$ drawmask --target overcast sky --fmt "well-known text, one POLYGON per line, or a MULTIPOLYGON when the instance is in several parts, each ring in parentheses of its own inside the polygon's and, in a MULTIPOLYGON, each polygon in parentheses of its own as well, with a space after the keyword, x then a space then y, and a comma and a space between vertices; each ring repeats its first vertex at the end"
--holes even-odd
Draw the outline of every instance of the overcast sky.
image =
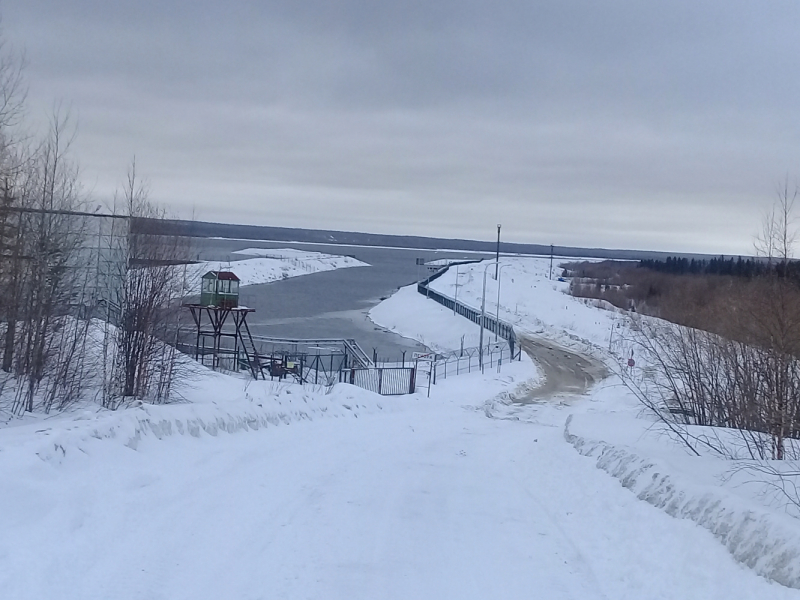
POLYGON ((774 200, 776 187, 788 177, 792 186, 800 177, 800 5, 795 1, 630 1, 508 0, 482 1, 276 0, 227 2, 196 0, 0 0, 5 38, 26 52, 30 122, 43 123, 57 100, 70 107, 79 124, 75 149, 86 185, 99 201, 112 196, 133 156, 150 183, 152 197, 181 216, 236 223, 491 239, 502 222, 504 240, 548 244, 750 254, 763 210, 774 200))

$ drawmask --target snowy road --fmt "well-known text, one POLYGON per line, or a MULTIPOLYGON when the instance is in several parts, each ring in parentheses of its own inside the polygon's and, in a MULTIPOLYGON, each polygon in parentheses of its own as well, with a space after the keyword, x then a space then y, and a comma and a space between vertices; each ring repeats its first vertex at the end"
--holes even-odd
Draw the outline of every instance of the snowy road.
POLYGON ((675 519, 637 499, 562 439, 565 411, 545 406, 528 406, 527 421, 488 419, 482 411, 454 403, 416 402, 396 412, 345 419, 327 419, 220 437, 150 439, 136 451, 108 441, 98 441, 93 449, 58 466, 35 459, 19 461, 17 471, 6 469, 0 524, 0 587, 2 598, 147 599, 469 599, 710 599, 796 598, 800 593, 767 582, 737 564, 710 534, 690 522, 675 519))
POLYGON ((607 376, 607 369, 603 365, 588 357, 580 355, 565 349, 550 340, 528 336, 519 338, 520 346, 542 370, 545 378, 543 384, 531 392, 528 397, 519 400, 523 402, 539 401, 551 398, 556 395, 570 394, 577 395, 585 393, 593 384, 607 376))

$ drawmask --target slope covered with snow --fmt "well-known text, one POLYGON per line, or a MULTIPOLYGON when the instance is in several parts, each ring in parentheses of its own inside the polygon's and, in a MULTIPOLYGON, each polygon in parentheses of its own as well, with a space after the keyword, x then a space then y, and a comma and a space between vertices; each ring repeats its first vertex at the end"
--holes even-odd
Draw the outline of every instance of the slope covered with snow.
POLYGON ((238 255, 254 257, 231 261, 204 261, 188 266, 187 276, 190 282, 198 281, 201 276, 209 271, 232 271, 241 279, 241 285, 255 285, 320 272, 344 268, 370 266, 350 256, 342 256, 288 249, 265 249, 253 248, 233 252, 238 255))
MULTIPOLYGON (((561 423, 567 409, 540 407, 525 420, 487 419, 481 406, 492 387, 478 377, 464 376, 459 391, 451 390, 437 398, 379 398, 347 386, 327 395, 290 386, 254 398, 245 411, 239 403, 142 408, 107 416, 128 423, 73 424, 50 455, 7 439, 0 457, 5 482, 0 527, 0 586, 9 598, 342 598, 556 598, 595 599, 686 598, 731 600, 760 597, 794 598, 797 592, 769 583, 736 564, 717 541, 690 521, 678 521, 636 498, 563 441, 561 423), (259 421, 280 405, 272 420, 259 421)), ((52 432, 37 434, 40 440, 55 441, 52 432)))
MULTIPOLYGON (((0 587, 4 598, 132 599, 307 598, 422 598, 707 599, 798 598, 800 593, 767 580, 737 561, 713 533, 690 518, 641 497, 653 473, 645 465, 667 470, 674 497, 689 506, 698 488, 681 484, 682 452, 673 442, 646 437, 649 421, 642 419, 632 398, 610 380, 589 394, 530 404, 513 404, 540 374, 529 361, 519 361, 496 371, 450 377, 412 396, 381 397, 344 384, 328 389, 273 382, 256 382, 199 368, 181 392, 186 402, 168 406, 141 406, 115 412, 93 410, 0 429, 0 587), (564 439, 564 425, 572 414, 570 434, 587 442, 564 439), (606 448, 627 449, 610 458, 606 448), (602 453, 609 457, 608 468, 597 459, 602 453)), ((601 354, 616 317, 572 299, 545 277, 541 261, 502 270, 501 318, 516 319, 521 330, 552 336, 564 343, 601 354)), ((404 290, 372 311, 373 318, 386 326, 445 348, 454 348, 477 327, 413 291, 404 290)), ((483 267, 477 265, 458 293, 472 303, 480 294, 483 267)), ((786 557, 789 575, 794 558, 772 539, 766 540, 760 554, 786 557)), ((712 476, 707 483, 725 498, 729 491, 712 476)), ((714 470, 699 465, 692 474, 694 483, 714 470)), ((788 540, 795 522, 782 521, 788 540)), ((790 584, 778 571, 764 573, 790 584)))
MULTIPOLYGON (((554 398, 569 408, 573 427, 567 439, 582 453, 595 458, 596 464, 641 498, 675 517, 693 520, 713 533, 738 560, 762 574, 800 589, 800 521, 787 515, 787 511, 797 517, 797 511, 773 485, 775 481, 743 469, 747 462, 732 463, 708 451, 695 458, 662 427, 643 411, 633 395, 614 376, 583 398, 554 398)), ((626 333, 624 313, 607 305, 608 310, 596 307, 595 302, 571 297, 568 293, 568 283, 550 279, 549 258, 504 258, 501 262, 499 317, 514 324, 518 335, 544 337, 607 362, 613 372, 623 368, 627 357, 610 352, 611 343, 626 333)), ((412 285, 371 311, 373 320, 401 334, 449 349, 456 348, 462 334, 477 342, 477 326, 465 319, 451 318, 452 312, 419 294, 412 285)), ((479 310, 483 293, 483 275, 486 271, 486 313, 497 314, 497 282, 493 280, 494 262, 454 267, 431 284, 434 289, 454 298, 458 281, 457 299, 479 310)), ((486 412, 500 418, 519 418, 527 409, 496 400, 486 412)))

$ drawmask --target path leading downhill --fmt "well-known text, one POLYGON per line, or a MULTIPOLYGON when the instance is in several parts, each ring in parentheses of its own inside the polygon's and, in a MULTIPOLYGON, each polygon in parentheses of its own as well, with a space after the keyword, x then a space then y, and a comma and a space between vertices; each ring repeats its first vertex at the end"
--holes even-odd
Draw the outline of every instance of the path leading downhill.
POLYGON ((521 347, 542 370, 545 377, 543 384, 530 392, 527 396, 518 401, 522 403, 531 403, 562 395, 582 395, 594 384, 607 376, 607 370, 602 364, 592 359, 563 348, 551 341, 544 338, 535 338, 530 336, 520 337, 519 343, 521 347))
POLYGON ((481 410, 457 400, 386 399, 396 409, 390 413, 302 422, 247 433, 143 440, 136 452, 109 440, 92 443, 87 454, 71 455, 58 468, 39 460, 26 465, 0 462, 5 474, 0 508, 0 596, 16 600, 51 598, 83 600, 357 599, 438 600, 536 599, 557 600, 737 600, 798 598, 799 593, 767 582, 739 565, 707 531, 644 503, 563 441, 564 410, 546 404, 528 407, 538 415, 536 422, 488 419, 481 410))

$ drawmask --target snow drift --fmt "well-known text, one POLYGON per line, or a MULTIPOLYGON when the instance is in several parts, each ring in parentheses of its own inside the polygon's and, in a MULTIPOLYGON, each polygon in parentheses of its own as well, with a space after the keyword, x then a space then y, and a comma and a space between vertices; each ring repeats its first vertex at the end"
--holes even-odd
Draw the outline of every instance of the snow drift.
MULTIPOLYGON (((331 389, 265 381, 251 383, 244 395, 219 401, 163 405, 139 404, 130 408, 113 412, 102 409, 91 409, 52 420, 47 424, 41 422, 3 429, 1 451, 34 453, 44 460, 58 462, 71 453, 86 452, 98 441, 116 440, 120 444, 135 450, 147 439, 159 440, 175 436, 199 437, 250 431, 323 418, 357 417, 361 415, 396 409, 404 403, 395 398, 390 404, 380 395, 346 384, 338 384, 331 389)), ((229 384, 230 376, 219 375, 219 384, 229 384)))
POLYGON ((789 587, 800 589, 800 528, 796 520, 765 510, 755 508, 719 488, 694 484, 670 472, 664 464, 638 455, 627 448, 585 438, 570 432, 570 426, 573 416, 569 415, 564 428, 564 437, 582 455, 596 459, 596 466, 617 479, 640 499, 663 510, 673 517, 691 520, 711 532, 728 550, 736 560, 763 576, 789 587))

